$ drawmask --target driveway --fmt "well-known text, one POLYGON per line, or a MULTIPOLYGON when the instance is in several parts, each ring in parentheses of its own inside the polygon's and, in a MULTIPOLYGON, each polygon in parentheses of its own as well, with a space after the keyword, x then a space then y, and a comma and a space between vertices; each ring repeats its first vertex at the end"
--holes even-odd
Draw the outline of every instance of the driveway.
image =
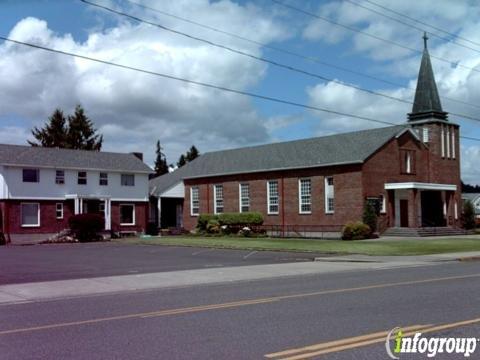
POLYGON ((106 243, 70 244, 59 244, 24 246, 6 246, 0 247, 0 284, 6 284, 95 277, 128 274, 161 272, 194 269, 235 266, 282 263, 304 261, 311 261, 317 255, 310 253, 264 252, 237 250, 228 250, 182 247, 119 244, 106 243))

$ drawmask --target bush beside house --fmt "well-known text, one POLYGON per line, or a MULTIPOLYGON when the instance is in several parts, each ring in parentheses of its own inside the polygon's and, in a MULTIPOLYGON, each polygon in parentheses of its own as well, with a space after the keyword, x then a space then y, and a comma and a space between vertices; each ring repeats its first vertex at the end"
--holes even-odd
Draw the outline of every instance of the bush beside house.
POLYGON ((358 221, 359 222, 350 222, 345 225, 342 231, 342 240, 357 240, 366 239, 370 237, 372 233, 371 228, 366 224, 362 222, 358 221))
POLYGON ((464 202, 464 204, 462 218, 462 224, 464 228, 464 229, 469 230, 474 229, 476 226, 475 213, 475 209, 473 203, 469 200, 468 200, 464 202))
POLYGON ((69 218, 69 225, 72 232, 77 240, 81 242, 85 242, 98 241, 100 238, 99 233, 103 230, 104 226, 104 220, 102 216, 98 214, 78 214, 73 216, 69 218))
POLYGON ((213 215, 214 214, 201 214, 198 219, 197 225, 197 229, 200 233, 219 234, 221 233, 227 235, 233 233, 241 233, 245 236, 245 233, 251 234, 251 228, 263 224, 263 215, 258 212, 246 212, 244 213, 225 213, 213 215), (249 231, 244 231, 247 227, 249 231))

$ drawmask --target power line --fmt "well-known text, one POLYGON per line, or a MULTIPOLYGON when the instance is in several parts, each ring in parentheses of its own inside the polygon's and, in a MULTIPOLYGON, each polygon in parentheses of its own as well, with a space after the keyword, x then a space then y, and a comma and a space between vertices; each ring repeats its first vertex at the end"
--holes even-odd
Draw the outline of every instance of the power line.
POLYGON ((466 42, 468 42, 474 45, 480 46, 480 43, 478 43, 468 39, 456 34, 452 33, 440 28, 414 18, 407 15, 391 9, 387 7, 370 0, 363 0, 373 5, 383 9, 387 11, 397 15, 408 19, 412 21, 431 28, 435 30, 456 38, 460 39, 466 42))
MULTIPOLYGON (((87 56, 65 51, 54 49, 39 45, 12 39, 0 35, 0 39, 9 42, 53 53, 77 58, 103 64, 120 68, 156 76, 195 85, 227 92, 283 104, 320 112, 343 116, 356 119, 378 123, 386 125, 402 125, 400 124, 343 112, 328 109, 304 104, 246 91, 240 90, 193 80, 148 70, 126 65, 116 63, 87 56)), ((460 136, 460 138, 464 138, 468 140, 476 141, 480 142, 480 138, 466 137, 460 136)))
MULTIPOLYGON (((382 12, 365 6, 352 0, 344 0, 356 6, 364 9, 396 22, 411 28, 424 32, 427 30, 416 26, 386 14, 382 12)), ((480 50, 457 42, 456 41, 436 34, 429 31, 430 36, 436 37, 444 41, 449 42, 458 46, 480 53, 480 50)))
MULTIPOLYGON (((398 83, 361 72, 323 61, 315 57, 308 56, 301 54, 282 48, 257 41, 220 29, 207 25, 170 13, 135 2, 131 0, 123 0, 142 8, 151 11, 197 26, 244 41, 285 54, 299 58, 308 62, 313 62, 325 66, 366 78, 405 89, 415 91, 415 88, 398 83)), ((444 96, 440 98, 465 105, 471 106, 476 108, 480 108, 480 106, 457 99, 444 96)))
MULTIPOLYGON (((333 79, 308 71, 259 56, 258 56, 220 44, 167 27, 163 25, 139 18, 139 17, 95 3, 85 0, 79 0, 85 3, 118 15, 123 16, 141 23, 144 23, 181 36, 201 42, 233 53, 251 58, 255 60, 270 64, 293 72, 323 80, 324 81, 336 83, 342 86, 349 87, 364 92, 407 104, 413 104, 413 102, 408 100, 403 99, 351 84, 342 82, 338 80, 333 79)), ((468 115, 454 113, 450 113, 463 118, 480 122, 480 118, 476 118, 468 115)))
MULTIPOLYGON (((363 35, 377 40, 386 43, 402 48, 411 52, 422 53, 422 50, 416 49, 388 39, 386 39, 359 29, 358 28, 340 23, 323 16, 318 15, 300 8, 290 5, 278 0, 270 0, 274 3, 289 9, 321 20, 329 23, 363 35)), ((430 55, 434 59, 447 63, 454 67, 459 67, 480 73, 480 69, 472 68, 454 61, 439 57, 438 56, 430 55)))

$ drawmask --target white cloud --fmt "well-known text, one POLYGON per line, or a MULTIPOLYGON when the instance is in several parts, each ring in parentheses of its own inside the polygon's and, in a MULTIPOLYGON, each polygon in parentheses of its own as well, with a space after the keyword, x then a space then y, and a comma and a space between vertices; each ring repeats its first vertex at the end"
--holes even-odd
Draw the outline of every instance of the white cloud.
MULTIPOLYGON (((169 158, 172 162, 193 143, 202 151, 269 140, 268 120, 257 113, 250 99, 241 96, 91 62, 6 43, 0 49, 0 117, 12 114, 30 120, 30 126, 42 124, 57 106, 70 113, 78 102, 82 104, 105 138, 104 149, 122 151, 145 151, 146 161, 152 161, 155 141, 160 138, 169 158)), ((86 41, 82 43, 74 40, 70 34, 55 34, 43 20, 30 17, 19 21, 9 34, 11 38, 157 72, 242 90, 256 85, 265 77, 266 65, 144 24, 132 24, 121 18, 115 27, 106 30, 92 29, 86 41)), ((176 14, 181 14, 188 6, 188 13, 194 14, 197 21, 264 42, 284 39, 288 34, 276 19, 254 5, 243 6, 227 1, 211 3, 207 0, 166 2, 160 1, 143 3, 176 14)), ((260 48, 223 35, 178 22, 155 13, 133 7, 129 10, 140 16, 189 33, 257 54, 261 52, 260 48)), ((26 140, 20 136, 13 141, 22 143, 26 140)), ((29 131, 18 128, 25 133, 29 131)))

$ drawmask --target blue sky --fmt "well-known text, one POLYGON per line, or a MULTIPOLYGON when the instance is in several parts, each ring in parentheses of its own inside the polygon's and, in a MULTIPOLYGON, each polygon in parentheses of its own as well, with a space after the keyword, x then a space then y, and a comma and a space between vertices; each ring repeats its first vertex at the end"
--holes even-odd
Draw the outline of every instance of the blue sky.
MULTIPOLYGON (((116 151, 144 151, 147 161, 152 161, 155 141, 161 140, 169 161, 173 162, 192 144, 205 151, 316 136, 379 126, 365 121, 326 114, 221 92, 42 52, 0 43, 0 142, 25 143, 31 126, 41 126, 57 106, 69 113, 78 102, 82 104, 105 138, 104 149, 116 151)), ((397 123, 405 121, 410 105, 369 94, 347 87, 285 70, 191 40, 96 9, 77 0, 2 1, 0 5, 0 35, 133 66, 315 106, 397 123)), ((125 0, 91 0, 96 2, 172 28, 332 79, 411 101, 414 92, 401 87, 414 87, 421 55, 344 29, 277 5, 270 0, 238 1, 179 0, 174 2, 155 0, 132 0, 147 6, 245 37, 256 41, 399 84, 394 86, 304 60, 189 24, 137 6, 125 0)), ((440 95, 480 105, 480 5, 473 1, 414 1, 374 0, 382 5, 466 38, 479 44, 461 42, 474 50, 435 37, 435 33, 445 35, 419 24, 412 24, 431 31, 429 48, 432 55, 448 59, 474 69, 456 68, 447 63, 432 59, 440 95)), ((289 4, 403 45, 418 49, 422 49, 421 31, 398 23, 345 1, 313 1, 285 0, 289 4)), ((462 169, 464 180, 480 184, 480 171, 477 164, 480 153, 480 142, 466 141, 462 142, 462 169)), ((444 110, 480 118, 478 108, 443 99, 444 110)), ((460 124, 464 135, 480 138, 480 123, 452 116, 451 120, 460 124)), ((353 0, 365 6, 376 8, 363 0, 353 0)))

